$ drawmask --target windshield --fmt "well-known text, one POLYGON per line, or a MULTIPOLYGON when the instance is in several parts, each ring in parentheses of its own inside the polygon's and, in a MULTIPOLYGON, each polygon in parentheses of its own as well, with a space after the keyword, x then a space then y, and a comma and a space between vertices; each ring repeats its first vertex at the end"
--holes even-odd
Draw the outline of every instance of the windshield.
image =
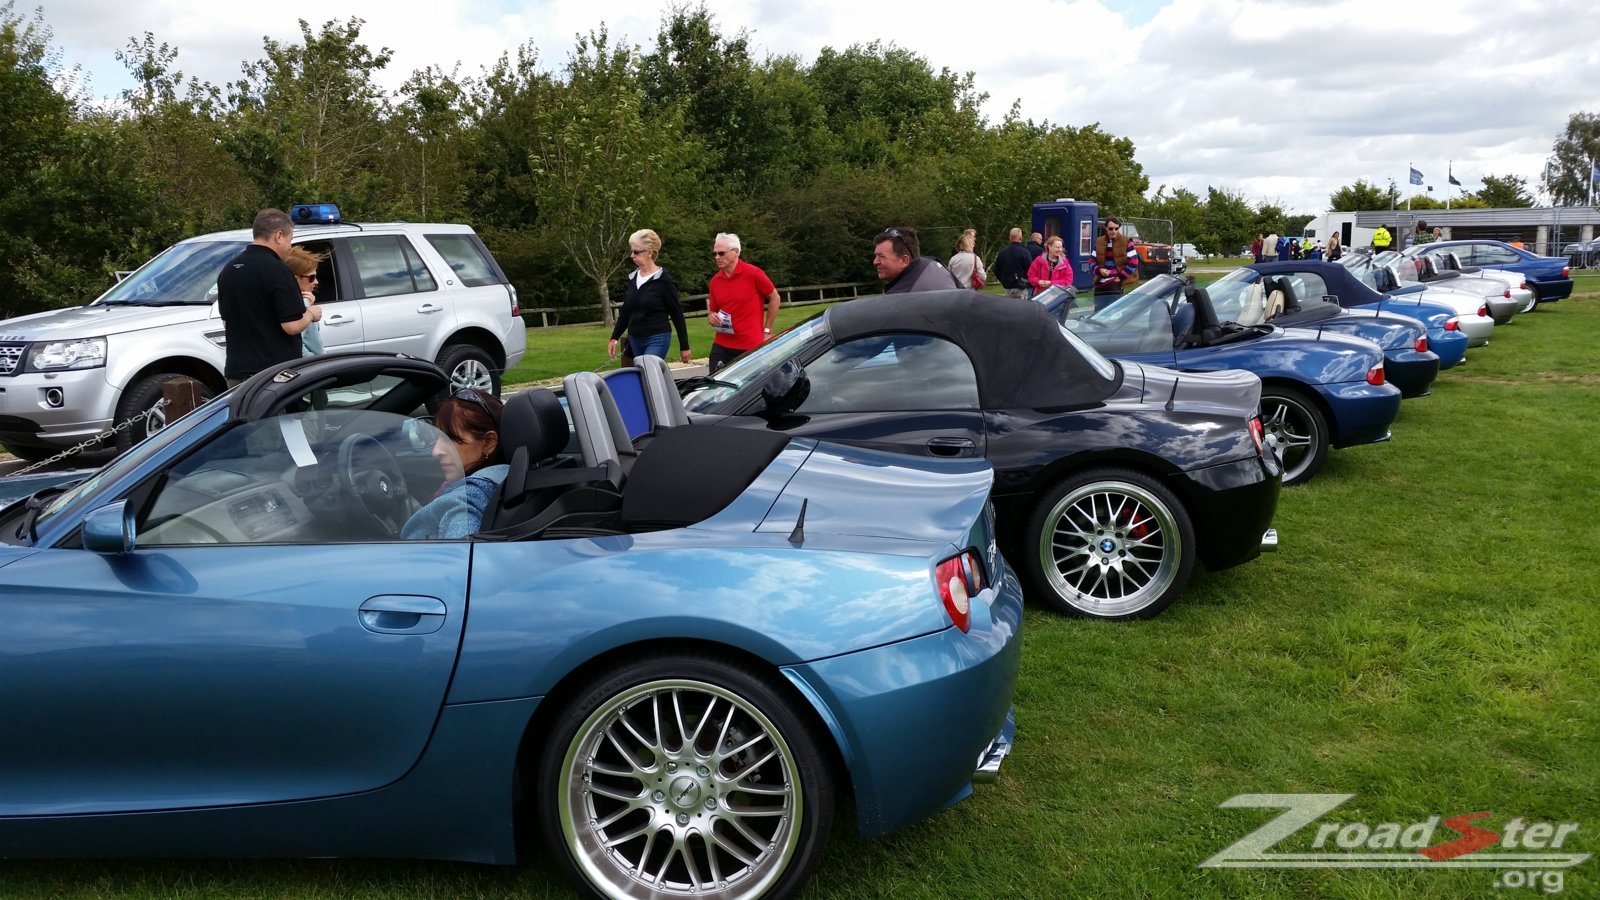
POLYGON ((1233 322, 1246 325, 1260 324, 1266 320, 1266 305, 1268 299, 1262 286, 1260 273, 1250 268, 1240 268, 1228 273, 1211 284, 1206 289, 1219 322, 1233 322))
POLYGON ((1095 370, 1098 374, 1107 379, 1112 379, 1116 377, 1116 368, 1114 364, 1091 345, 1064 324, 1059 326, 1061 333, 1068 341, 1095 370))
POLYGON ((1102 355, 1116 355, 1170 351, 1173 345, 1172 297, 1181 289, 1184 282, 1170 275, 1161 275, 1147 282, 1100 310, 1073 308, 1063 321, 1064 326, 1102 355))
POLYGON ((732 396, 747 385, 760 381, 791 357, 811 338, 820 333, 822 316, 818 315, 796 326, 760 347, 745 354, 713 376, 715 382, 692 390, 684 399, 685 408, 691 412, 701 412, 732 396))
POLYGON ((245 241, 202 241, 179 244, 169 248, 113 287, 96 301, 94 305, 208 305, 215 301, 217 278, 223 266, 246 247, 245 241))

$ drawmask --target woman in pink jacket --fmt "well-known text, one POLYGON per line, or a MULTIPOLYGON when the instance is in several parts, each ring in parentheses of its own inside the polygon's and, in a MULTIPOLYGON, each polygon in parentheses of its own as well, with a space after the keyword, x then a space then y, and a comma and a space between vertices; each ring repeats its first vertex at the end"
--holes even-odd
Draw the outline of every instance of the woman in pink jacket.
POLYGON ((1030 266, 1028 274, 1028 282, 1035 294, 1054 285, 1066 287, 1074 284, 1074 273, 1071 265, 1065 256, 1062 238, 1054 235, 1046 243, 1046 252, 1035 259, 1030 266))

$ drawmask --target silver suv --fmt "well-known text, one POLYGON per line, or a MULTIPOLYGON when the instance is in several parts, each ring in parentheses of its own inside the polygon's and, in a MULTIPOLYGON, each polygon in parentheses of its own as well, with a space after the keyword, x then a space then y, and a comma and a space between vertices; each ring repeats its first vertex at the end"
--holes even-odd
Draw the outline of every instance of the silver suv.
MULTIPOLYGON (((162 397, 164 384, 184 375, 201 381, 208 396, 223 391, 224 335, 216 301, 216 278, 225 264, 251 241, 248 229, 197 236, 174 245, 126 277, 88 306, 40 313, 0 322, 0 444, 19 457, 36 461, 145 413, 146 417, 115 435, 119 451, 144 439, 166 424, 161 412, 148 413, 162 397)), ((454 384, 499 392, 501 373, 518 364, 525 351, 525 328, 515 291, 479 237, 469 226, 444 224, 299 224, 305 217, 296 206, 294 244, 327 257, 319 269, 318 302, 324 307, 321 333, 325 351, 368 350, 400 352, 435 361, 449 372, 454 384)))

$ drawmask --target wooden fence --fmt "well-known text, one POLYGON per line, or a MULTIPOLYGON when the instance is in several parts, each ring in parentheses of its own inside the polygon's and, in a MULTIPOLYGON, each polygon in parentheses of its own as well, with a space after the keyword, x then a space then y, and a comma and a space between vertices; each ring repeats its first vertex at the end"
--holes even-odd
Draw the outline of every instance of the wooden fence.
MULTIPOLYGON (((782 306, 805 306, 849 300, 879 292, 878 282, 862 282, 784 287, 778 287, 782 306)), ((599 324, 599 320, 569 321, 564 325, 560 320, 563 315, 574 317, 595 315, 596 309, 589 306, 522 308, 521 313, 528 327, 561 327, 599 324)), ((680 296, 686 317, 704 317, 707 313, 705 305, 709 295, 705 293, 680 296)), ((621 301, 612 301, 613 311, 620 310, 621 301)))

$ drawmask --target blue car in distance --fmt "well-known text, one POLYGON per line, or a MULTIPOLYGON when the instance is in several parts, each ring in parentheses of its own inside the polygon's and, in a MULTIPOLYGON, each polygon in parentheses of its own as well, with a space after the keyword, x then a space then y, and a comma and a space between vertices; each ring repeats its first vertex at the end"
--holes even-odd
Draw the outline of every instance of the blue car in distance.
POLYGON ((1419 284, 1401 286, 1390 269, 1380 266, 1351 267, 1341 262, 1303 261, 1256 263, 1248 267, 1261 275, 1291 278, 1301 298, 1313 298, 1336 303, 1347 309, 1385 312, 1405 316, 1420 322, 1426 327, 1429 349, 1439 357, 1441 370, 1449 369, 1465 361, 1470 338, 1460 329, 1458 312, 1447 305, 1423 299, 1425 287, 1419 284), (1382 285, 1386 290, 1380 291, 1368 283, 1369 279, 1382 285))
POLYGON ((1264 275, 1253 268, 1239 268, 1208 285, 1206 289, 1219 319, 1243 325, 1269 324, 1288 329, 1341 333, 1372 341, 1384 351, 1386 379, 1400 389, 1404 398, 1426 396, 1440 369, 1440 358, 1429 349, 1426 328, 1414 318, 1372 310, 1348 311, 1333 302, 1309 295, 1305 281, 1292 275, 1264 275))
POLYGON ((1465 239, 1429 243, 1413 251, 1416 256, 1436 257, 1453 252, 1463 265, 1497 269, 1523 274, 1537 302, 1558 301, 1571 295, 1574 283, 1570 277, 1570 260, 1564 257, 1547 257, 1538 255, 1500 241, 1477 239, 1465 239))
POLYGON ((453 391, 444 369, 393 353, 310 357, 262 373, 183 417, 73 487, 58 486, 0 508, 0 729, 0 854, 17 857, 407 857, 514 863, 519 825, 539 828, 554 863, 592 895, 750 898, 795 893, 823 853, 838 798, 848 796, 863 834, 885 834, 952 805, 997 771, 1012 738, 1011 700, 1020 658, 1021 588, 995 546, 991 467, 981 459, 924 459, 713 425, 661 426, 641 450, 608 443, 623 423, 603 384, 569 400, 581 458, 565 458, 569 420, 552 392, 534 389, 509 398, 499 431, 509 467, 476 535, 460 540, 401 540, 399 526, 433 495, 443 476, 428 412, 453 391))
POLYGON ((1056 318, 1103 355, 1185 371, 1240 369, 1256 374, 1262 381, 1261 420, 1283 455, 1283 484, 1306 483, 1323 467, 1329 449, 1386 441, 1400 405, 1401 391, 1386 380, 1383 351, 1372 341, 1331 332, 1318 334, 1279 328, 1269 324, 1243 325, 1219 320, 1206 291, 1168 274, 1146 281, 1110 305, 1096 311, 1079 306, 1072 291, 1051 287, 1034 297, 1056 318))

